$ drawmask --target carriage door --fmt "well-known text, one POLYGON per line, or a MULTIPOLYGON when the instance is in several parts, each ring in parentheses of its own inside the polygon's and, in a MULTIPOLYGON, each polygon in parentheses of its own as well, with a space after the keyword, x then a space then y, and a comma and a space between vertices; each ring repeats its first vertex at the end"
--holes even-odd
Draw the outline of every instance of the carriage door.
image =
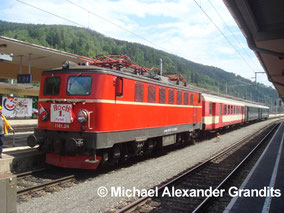
POLYGON ((219 119, 219 121, 218 124, 219 122, 218 128, 220 128, 223 122, 222 120, 223 110, 223 105, 221 102, 219 105, 219 117, 218 115, 219 119))
POLYGON ((216 103, 211 103, 210 101, 210 103, 212 106, 212 128, 215 129, 216 127, 217 124, 218 126, 219 117, 217 115, 216 108, 217 110, 216 103))

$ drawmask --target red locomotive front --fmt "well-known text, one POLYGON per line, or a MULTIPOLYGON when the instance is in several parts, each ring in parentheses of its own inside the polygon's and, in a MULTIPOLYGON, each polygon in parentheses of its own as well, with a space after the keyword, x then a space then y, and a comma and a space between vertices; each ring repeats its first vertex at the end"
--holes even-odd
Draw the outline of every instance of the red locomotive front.
POLYGON ((202 111, 201 94, 190 90, 185 86, 171 83, 169 79, 162 76, 153 78, 113 69, 108 69, 92 66, 81 66, 65 63, 62 68, 46 71, 42 75, 39 99, 39 116, 38 127, 33 135, 28 138, 28 143, 31 147, 39 143, 39 150, 46 154, 46 163, 62 167, 73 168, 96 169, 99 163, 114 162, 123 159, 152 152, 156 148, 186 141, 191 138, 193 133, 202 128, 202 111))
POLYGON ((94 102, 101 94, 95 91, 101 91, 102 85, 102 75, 86 69, 82 70, 78 69, 70 69, 67 67, 64 69, 47 71, 42 74, 41 84, 39 98, 39 112, 38 127, 35 131, 35 135, 28 138, 28 144, 32 146, 37 143, 41 152, 46 153, 46 162, 58 166, 72 168, 97 168, 100 158, 96 156, 95 138, 92 132, 95 131, 95 120, 97 112, 97 103, 94 102), (89 161, 92 163, 87 163, 89 161))

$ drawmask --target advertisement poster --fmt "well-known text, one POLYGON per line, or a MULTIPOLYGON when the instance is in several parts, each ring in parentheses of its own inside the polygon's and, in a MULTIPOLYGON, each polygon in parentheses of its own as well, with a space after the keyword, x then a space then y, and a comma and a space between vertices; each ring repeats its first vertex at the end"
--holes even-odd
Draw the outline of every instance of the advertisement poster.
POLYGON ((4 97, 3 95, 2 100, 2 107, 3 115, 7 117, 31 117, 32 115, 32 100, 31 98, 27 98, 9 97, 4 97))

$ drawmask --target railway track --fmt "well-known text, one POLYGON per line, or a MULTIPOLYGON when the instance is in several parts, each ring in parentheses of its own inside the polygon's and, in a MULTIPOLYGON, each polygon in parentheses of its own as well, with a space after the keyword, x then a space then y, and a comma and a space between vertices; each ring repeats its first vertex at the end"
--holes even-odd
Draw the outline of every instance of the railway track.
POLYGON ((27 200, 31 197, 38 197, 42 196, 47 193, 53 192, 59 190, 55 187, 63 188, 70 187, 74 181, 76 175, 72 171, 68 170, 60 170, 56 168, 53 169, 44 168, 34 171, 17 174, 17 193, 19 202, 23 202, 27 200))
MULTIPOLYGON (((70 174, 70 169, 68 174, 62 174, 62 171, 56 170, 52 172, 48 172, 44 169, 42 170, 19 174, 17 175, 18 181, 18 197, 19 202, 28 200, 32 197, 36 197, 43 196, 47 192, 51 192, 56 191, 61 189, 58 188, 64 188, 72 186, 76 178, 74 177, 79 175, 70 174)), ((226 156, 226 151, 218 157, 220 161, 222 159, 221 155, 225 158, 226 156)), ((241 142, 234 146, 236 150, 240 146, 241 146, 243 142, 241 142)), ((227 152, 232 152, 233 148, 232 146, 227 152)), ((214 137, 214 133, 213 135, 206 136, 210 138, 214 137)), ((232 131, 232 129, 228 130, 223 131, 232 131)), ((80 173, 79 176, 82 176, 80 173)), ((201 140, 203 139, 198 139, 201 140)))
POLYGON ((206 207, 208 207, 208 202, 212 203, 215 198, 214 196, 207 196, 201 193, 207 191, 208 192, 219 191, 224 188, 227 182, 232 179, 237 172, 253 157, 255 153, 261 146, 265 146, 279 125, 274 124, 255 137, 254 138, 250 137, 244 139, 238 143, 231 146, 202 163, 180 174, 168 181, 158 186, 153 187, 153 189, 158 188, 158 196, 150 198, 146 196, 140 198, 117 211, 118 213, 127 212, 151 212, 198 212, 202 211, 206 207), (185 197, 180 197, 170 192, 176 191, 186 192, 184 190, 188 192, 185 197), (188 193, 193 191, 195 194, 188 193), (199 190, 200 194, 196 194, 199 190))

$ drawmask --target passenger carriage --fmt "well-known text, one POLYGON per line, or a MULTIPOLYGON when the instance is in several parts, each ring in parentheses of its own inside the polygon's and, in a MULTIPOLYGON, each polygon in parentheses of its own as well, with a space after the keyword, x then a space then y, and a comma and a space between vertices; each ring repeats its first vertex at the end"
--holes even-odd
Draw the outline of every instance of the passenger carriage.
POLYGON ((203 104, 202 102, 203 110, 203 129, 206 130, 213 130, 232 125, 234 124, 243 123, 245 118, 245 106, 244 102, 219 96, 208 94, 203 93, 203 104))

